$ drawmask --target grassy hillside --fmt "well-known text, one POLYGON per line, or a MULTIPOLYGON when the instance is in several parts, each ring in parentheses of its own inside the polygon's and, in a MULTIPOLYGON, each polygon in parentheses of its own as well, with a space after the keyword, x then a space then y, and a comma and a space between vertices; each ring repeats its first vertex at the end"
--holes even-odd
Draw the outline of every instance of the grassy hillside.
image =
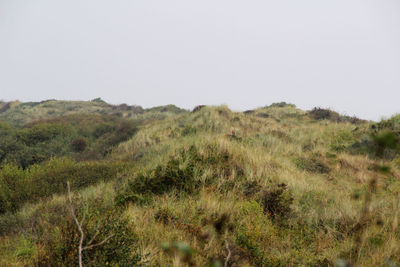
MULTIPOLYGON (((400 191, 399 122, 398 116, 386 121, 375 123, 343 116, 329 110, 315 109, 309 112, 300 110, 293 105, 279 103, 266 107, 244 112, 234 112, 225 106, 196 108, 192 113, 171 111, 168 116, 154 116, 167 111, 163 108, 148 110, 145 119, 123 115, 123 119, 135 122, 137 129, 129 138, 105 145, 109 148, 102 158, 79 157, 82 151, 61 154, 34 164, 24 169, 6 161, 0 171, 0 252, 0 266, 77 266, 80 234, 71 212, 71 203, 68 198, 66 182, 70 181, 73 192, 71 198, 73 208, 86 236, 84 243, 102 244, 83 252, 84 266, 356 266, 397 266, 400 262, 400 230, 398 226, 398 195, 400 191)), ((37 115, 21 121, 31 121, 37 115)))
POLYGON ((114 115, 119 117, 130 118, 145 114, 150 113, 154 116, 159 116, 163 113, 163 116, 184 112, 185 110, 176 107, 172 105, 150 109, 144 109, 139 106, 130 106, 126 104, 116 105, 112 105, 105 102, 99 98, 89 101, 67 101, 49 100, 38 102, 27 102, 23 103, 18 101, 12 102, 0 102, 0 121, 2 121, 12 125, 21 126, 34 121, 43 119, 47 119, 61 116, 86 113, 104 115, 102 114, 114 115))

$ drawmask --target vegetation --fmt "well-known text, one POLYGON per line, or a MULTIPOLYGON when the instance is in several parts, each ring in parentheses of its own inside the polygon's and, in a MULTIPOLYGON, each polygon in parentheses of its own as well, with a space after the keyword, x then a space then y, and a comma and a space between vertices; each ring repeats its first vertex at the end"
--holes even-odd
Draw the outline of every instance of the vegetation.
POLYGON ((33 164, 42 162, 53 157, 68 156, 81 160, 86 159, 102 159, 116 146, 120 143, 132 137, 137 130, 138 122, 109 115, 69 115, 46 120, 42 120, 28 124, 21 128, 14 128, 4 124, 0 129, 0 163, 5 162, 13 163, 24 168, 26 168, 33 164))
POLYGON ((0 102, 0 121, 16 126, 21 126, 39 120, 52 118, 69 115, 79 114, 86 113, 84 114, 112 115, 127 118, 133 118, 137 117, 144 118, 148 115, 158 117, 163 117, 179 113, 186 111, 171 105, 149 109, 144 109, 139 106, 131 106, 126 104, 114 105, 108 104, 100 98, 97 98, 89 102, 81 101, 67 101, 47 100, 39 102, 30 102, 22 103, 18 101, 12 102, 0 102))
MULTIPOLYGON (((376 123, 347 117, 325 110, 303 111, 290 104, 278 103, 246 112, 234 112, 225 106, 214 107, 200 106, 189 113, 173 107, 153 108, 131 116, 103 114, 89 110, 84 114, 62 114, 33 121, 22 125, 8 121, 0 124, 1 145, 0 192, 0 266, 77 266, 79 259, 79 241, 81 233, 85 234, 85 245, 102 244, 92 249, 83 250, 83 266, 370 266, 397 266, 400 262, 399 196, 400 191, 399 116, 376 123), (67 180, 71 183, 72 194, 67 194, 67 180), (72 204, 75 216, 71 216, 72 204)), ((105 102, 98 99, 84 104, 108 106, 105 102)), ((41 104, 33 105, 41 112, 41 104)))

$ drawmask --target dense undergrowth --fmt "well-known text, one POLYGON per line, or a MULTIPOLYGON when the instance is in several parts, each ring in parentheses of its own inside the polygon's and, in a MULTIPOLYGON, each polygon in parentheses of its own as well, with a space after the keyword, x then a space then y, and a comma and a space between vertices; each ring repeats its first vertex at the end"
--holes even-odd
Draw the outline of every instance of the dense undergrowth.
POLYGON ((4 162, 8 163, 12 163, 23 168, 27 168, 31 165, 45 161, 53 157, 68 156, 80 160, 84 160, 103 159, 116 146, 120 143, 132 137, 138 129, 139 122, 120 118, 115 116, 103 115, 90 115, 78 114, 37 121, 24 126, 16 128, 5 124, 0 125, 0 164, 4 162))
MULTIPOLYGON (((9 150, 0 170, 0 251, 0 266, 77 266, 78 256, 79 232, 68 208, 69 204, 66 195, 66 181, 70 181, 74 192, 73 201, 79 221, 85 218, 83 225, 88 240, 99 242, 108 236, 113 236, 102 245, 84 252, 83 258, 85 266, 356 266, 397 266, 400 262, 400 230, 398 226, 398 195, 400 191, 399 116, 377 123, 368 122, 318 109, 309 112, 301 111, 291 104, 278 103, 243 113, 233 112, 224 106, 216 107, 199 106, 192 113, 180 112, 164 117, 150 116, 127 120, 109 115, 76 115, 29 124, 22 128, 14 128, 0 123, 1 132, 12 131, 17 143, 29 144, 33 138, 32 150, 43 145, 47 150, 55 139, 64 150, 25 166, 12 158, 19 154, 9 150), (74 159, 52 158, 66 156, 74 159), (40 136, 52 136, 43 140, 40 136)), ((163 107, 152 111, 163 112, 163 107)))

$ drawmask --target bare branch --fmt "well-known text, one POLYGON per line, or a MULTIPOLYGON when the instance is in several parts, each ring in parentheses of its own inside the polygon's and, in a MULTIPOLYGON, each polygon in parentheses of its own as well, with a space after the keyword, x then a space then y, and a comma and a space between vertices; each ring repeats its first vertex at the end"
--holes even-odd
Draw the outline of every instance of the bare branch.
POLYGON ((92 244, 92 243, 95 239, 99 233, 100 232, 97 228, 96 232, 92 238, 87 244, 86 246, 88 246, 92 244))
POLYGON ((83 217, 80 223, 81 227, 82 226, 85 220, 86 216, 86 212, 84 212, 83 215, 83 217))
MULTIPOLYGON (((84 233, 82 228, 82 224, 78 221, 73 205, 71 193, 70 189, 70 185, 69 181, 67 181, 67 185, 68 195, 70 210, 72 216, 78 228, 78 230, 80 233, 80 238, 78 250, 79 254, 79 266, 82 267, 83 267, 82 254, 83 248, 82 250, 84 238, 84 233)), ((83 220, 82 221, 83 223, 83 220)))
POLYGON ((102 241, 96 244, 95 244, 88 246, 83 247, 83 250, 88 250, 98 246, 102 245, 106 242, 115 235, 113 235, 113 234, 107 237, 102 241))
POLYGON ((231 251, 229 247, 229 244, 227 240, 225 240, 225 245, 228 252, 228 254, 225 260, 225 262, 224 267, 228 267, 228 264, 231 257, 231 251))

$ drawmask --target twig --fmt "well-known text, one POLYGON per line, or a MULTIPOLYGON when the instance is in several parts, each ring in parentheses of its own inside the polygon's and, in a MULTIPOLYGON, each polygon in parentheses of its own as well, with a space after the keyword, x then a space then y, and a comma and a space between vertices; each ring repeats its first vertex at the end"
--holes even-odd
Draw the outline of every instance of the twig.
POLYGON ((228 267, 228 264, 231 257, 231 251, 229 247, 229 244, 227 240, 225 240, 225 245, 228 252, 228 254, 225 260, 225 262, 224 267, 228 267))
POLYGON ((68 197, 70 204, 70 208, 71 214, 77 226, 78 230, 80 233, 80 238, 78 250, 79 256, 79 267, 83 267, 82 259, 83 243, 85 236, 82 228, 82 224, 85 218, 85 215, 80 223, 78 220, 73 206, 72 198, 70 190, 70 185, 68 181, 67 183, 68 197))
POLYGON ((101 245, 108 241, 108 240, 114 236, 115 235, 111 234, 102 241, 96 244, 91 245, 83 247, 83 251, 84 250, 92 249, 93 248, 101 245))

